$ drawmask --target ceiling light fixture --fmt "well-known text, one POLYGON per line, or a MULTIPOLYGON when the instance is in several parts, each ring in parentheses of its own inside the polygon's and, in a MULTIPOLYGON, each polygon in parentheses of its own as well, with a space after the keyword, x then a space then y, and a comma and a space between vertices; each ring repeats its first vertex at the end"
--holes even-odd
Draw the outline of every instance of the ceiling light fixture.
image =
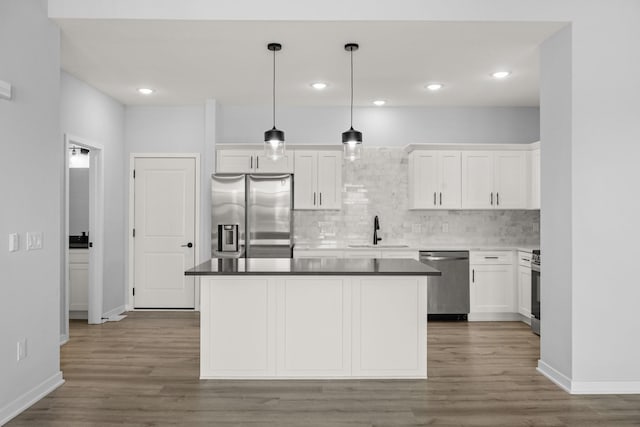
POLYGON ((355 43, 347 43, 344 47, 346 51, 350 52, 351 72, 351 93, 350 116, 350 128, 346 131, 342 133, 342 140, 345 157, 352 161, 359 159, 361 157, 362 149, 362 133, 353 128, 353 52, 359 48, 359 45, 355 43))
POLYGON ((322 90, 326 88, 327 86, 327 84, 322 82, 316 82, 311 84, 312 87, 317 90, 322 90))
POLYGON ((275 125, 276 114, 275 116, 276 99, 275 95, 276 91, 276 66, 275 55, 276 51, 280 51, 282 48, 281 44, 277 43, 269 43, 267 47, 269 51, 273 52, 273 111, 273 128, 264 132, 264 142, 265 154, 275 160, 284 156, 285 150, 285 142, 284 131, 277 129, 275 125))
POLYGON ((150 95, 155 92, 154 91, 154 90, 150 88, 138 88, 137 90, 140 94, 145 95, 150 95))
POLYGON ((386 104, 386 101, 384 100, 377 100, 373 101, 373 104, 377 106, 382 106, 386 104))
POLYGON ((431 83, 426 86, 427 89, 431 91, 436 91, 442 89, 443 85, 440 83, 431 83))
POLYGON ((509 71, 499 71, 492 73, 492 77, 496 79, 503 79, 509 76, 512 73, 509 71))

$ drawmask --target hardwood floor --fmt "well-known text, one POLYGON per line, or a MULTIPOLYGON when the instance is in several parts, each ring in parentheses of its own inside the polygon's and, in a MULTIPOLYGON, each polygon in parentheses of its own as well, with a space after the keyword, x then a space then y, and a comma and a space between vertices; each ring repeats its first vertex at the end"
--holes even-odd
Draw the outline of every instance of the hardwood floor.
POLYGON ((640 425, 640 395, 570 396, 535 371, 539 350, 539 340, 524 324, 516 322, 486 323, 428 323, 428 380, 216 381, 198 381, 199 345, 198 313, 189 312, 133 312, 123 321, 90 326, 78 320, 71 323, 71 341, 61 348, 61 365, 67 383, 10 422, 7 426, 193 426, 197 425, 234 426, 419 426, 423 425, 454 426, 607 426, 640 425))

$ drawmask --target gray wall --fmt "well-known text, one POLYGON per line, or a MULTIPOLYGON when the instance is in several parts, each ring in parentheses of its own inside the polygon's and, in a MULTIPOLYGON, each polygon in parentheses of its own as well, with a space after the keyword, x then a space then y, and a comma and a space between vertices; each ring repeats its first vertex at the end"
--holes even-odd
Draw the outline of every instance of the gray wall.
POLYGON ((88 234, 89 230, 89 168, 69 168, 69 235, 81 235, 83 231, 88 234))
POLYGON ((405 244, 424 249, 433 249, 455 246, 470 248, 481 246, 516 246, 539 247, 539 211, 510 210, 448 211, 408 210, 408 157, 400 147, 374 147, 365 149, 363 157, 359 162, 343 162, 343 202, 341 211, 294 211, 294 235, 296 243, 325 244, 371 243, 373 232, 373 217, 379 215, 381 229, 378 235, 388 244, 405 244), (449 231, 442 231, 445 223, 449 231))
MULTIPOLYGON (((501 108, 494 107, 362 107, 354 109, 354 127, 363 133, 364 143, 368 146, 403 146, 410 143, 529 143, 539 140, 539 109, 532 107, 501 108)), ((285 131, 286 141, 293 144, 341 144, 341 132, 349 128, 349 109, 338 107, 282 107, 277 109, 277 127, 285 131)), ((261 143, 264 131, 271 127, 271 108, 266 107, 221 106, 221 119, 218 143, 261 143)))
POLYGON ((124 269, 125 261, 124 251, 125 245, 124 185, 123 173, 124 115, 124 107, 118 102, 69 74, 62 71, 60 83, 61 87, 60 118, 62 132, 88 140, 103 146, 105 211, 104 216, 104 263, 103 286, 103 312, 107 312, 123 306, 125 291, 124 269))
POLYGON ((59 341, 61 250, 60 228, 62 213, 62 167, 66 153, 59 125, 59 32, 55 24, 48 20, 46 0, 2 0, 0 7, 0 79, 13 84, 14 96, 12 101, 0 100, 0 193, 3 197, 0 212, 0 235, 4 243, 0 255, 0 365, 0 425, 23 404, 61 380, 59 362, 59 341), (31 231, 43 232, 43 249, 35 251, 26 251, 25 233, 31 231), (20 252, 8 253, 6 244, 8 233, 20 233, 20 252), (16 362, 16 343, 22 338, 27 338, 27 359, 16 362))

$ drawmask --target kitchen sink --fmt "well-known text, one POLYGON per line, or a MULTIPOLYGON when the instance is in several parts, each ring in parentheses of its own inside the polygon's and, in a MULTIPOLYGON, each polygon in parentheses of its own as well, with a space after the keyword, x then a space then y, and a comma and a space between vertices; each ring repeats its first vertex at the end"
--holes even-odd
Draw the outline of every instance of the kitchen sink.
POLYGON ((375 245, 371 244, 349 244, 348 247, 351 248, 407 248, 410 246, 406 245, 383 244, 381 244, 375 245))

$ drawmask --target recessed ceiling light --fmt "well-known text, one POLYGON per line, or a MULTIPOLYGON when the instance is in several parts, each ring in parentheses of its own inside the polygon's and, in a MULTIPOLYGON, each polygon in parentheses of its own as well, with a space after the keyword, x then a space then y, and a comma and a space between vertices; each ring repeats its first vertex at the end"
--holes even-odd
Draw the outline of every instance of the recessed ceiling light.
POLYGON ((443 86, 442 84, 438 83, 431 83, 426 86, 426 88, 432 91, 436 91, 441 89, 443 86))
POLYGON ((374 99, 373 104, 377 106, 382 106, 386 104, 386 101, 384 100, 375 100, 374 99))
POLYGON ((149 95, 155 92, 154 91, 154 90, 150 88, 139 88, 137 89, 139 93, 145 95, 149 95))
POLYGON ((496 78, 497 79, 502 79, 508 77, 511 73, 508 71, 498 71, 493 73, 492 72, 492 77, 496 78))
POLYGON ((317 90, 322 90, 326 88, 327 86, 327 84, 322 82, 316 82, 311 84, 312 87, 317 90))

